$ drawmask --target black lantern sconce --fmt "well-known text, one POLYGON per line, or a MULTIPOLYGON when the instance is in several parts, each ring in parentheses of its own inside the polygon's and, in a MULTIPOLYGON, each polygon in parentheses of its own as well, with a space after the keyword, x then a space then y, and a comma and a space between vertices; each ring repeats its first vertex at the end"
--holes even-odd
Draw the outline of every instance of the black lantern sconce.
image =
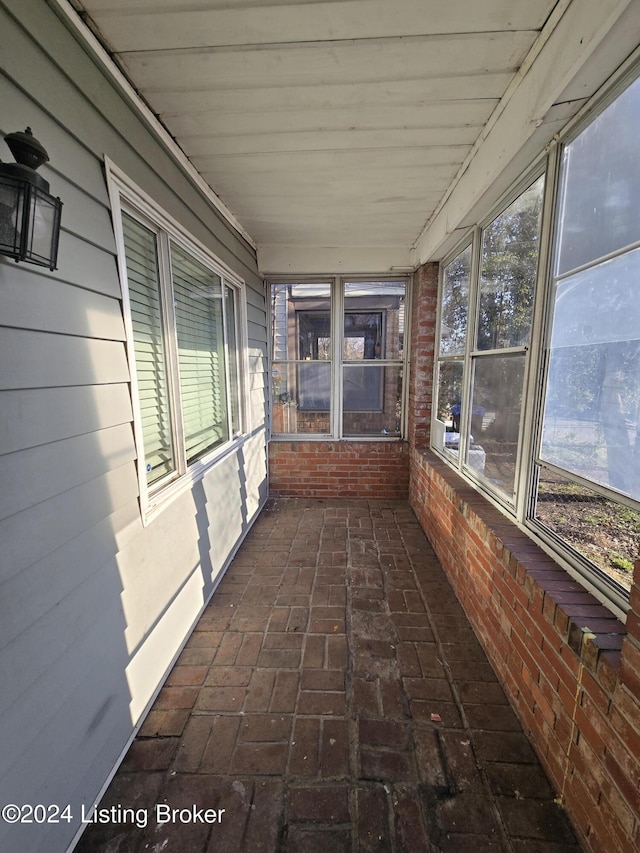
POLYGON ((17 262, 22 261, 56 269, 60 228, 62 201, 49 194, 49 183, 35 171, 49 159, 47 152, 34 136, 28 127, 24 132, 11 133, 5 136, 5 141, 15 159, 15 163, 0 163, 0 254, 14 258, 17 262))

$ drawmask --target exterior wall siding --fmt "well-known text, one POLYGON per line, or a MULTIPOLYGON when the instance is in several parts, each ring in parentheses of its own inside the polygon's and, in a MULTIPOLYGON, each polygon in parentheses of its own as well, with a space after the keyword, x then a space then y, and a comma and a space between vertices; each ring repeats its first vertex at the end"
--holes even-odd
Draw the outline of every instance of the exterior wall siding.
POLYGON ((428 422, 431 412, 437 265, 428 263, 416 273, 412 338, 410 502, 556 790, 586 848, 594 853, 631 852, 640 846, 640 563, 636 564, 626 627, 513 523, 428 449, 428 422))
POLYGON ((81 805, 90 808, 117 764, 206 601, 267 496, 265 431, 266 303, 253 249, 205 198, 43 0, 0 1, 2 134, 31 126, 52 160, 40 170, 64 203, 58 267, 54 272, 0 258, 0 482, 0 676, 4 687, 0 696, 1 802, 70 804, 74 820, 51 825, 0 826, 0 848, 11 853, 64 852, 78 829, 81 805), (247 283, 249 435, 237 449, 218 460, 201 480, 180 493, 144 527, 140 511, 128 362, 114 239, 103 167, 104 154, 247 283))

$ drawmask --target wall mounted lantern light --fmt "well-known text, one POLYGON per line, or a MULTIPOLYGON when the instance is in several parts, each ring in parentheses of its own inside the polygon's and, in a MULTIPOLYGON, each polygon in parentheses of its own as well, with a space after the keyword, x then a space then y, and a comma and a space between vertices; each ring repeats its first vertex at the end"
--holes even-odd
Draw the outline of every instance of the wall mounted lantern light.
POLYGON ((5 136, 5 141, 15 159, 15 163, 0 163, 0 254, 14 258, 17 262, 22 261, 56 269, 61 216, 62 201, 49 194, 49 183, 35 171, 49 159, 47 152, 33 135, 29 127, 23 132, 11 133, 5 136))

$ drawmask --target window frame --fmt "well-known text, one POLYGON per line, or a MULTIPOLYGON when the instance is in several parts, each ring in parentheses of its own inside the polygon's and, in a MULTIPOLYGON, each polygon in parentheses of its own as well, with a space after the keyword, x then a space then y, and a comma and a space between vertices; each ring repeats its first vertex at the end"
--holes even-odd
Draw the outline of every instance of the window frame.
MULTIPOLYGON (((640 512, 640 502, 624 494, 549 463, 541 458, 543 415, 548 379, 549 346, 553 316, 553 291, 557 276, 554 268, 557 239, 556 221, 560 215, 561 165, 564 149, 587 127, 631 84, 640 78, 640 65, 635 57, 620 69, 551 142, 545 151, 476 225, 469 229, 440 262, 434 364, 434 402, 431 425, 431 449, 515 523, 624 623, 629 606, 629 595, 617 582, 534 516, 539 465, 622 506, 640 512), (442 421, 438 419, 439 365, 444 362, 463 362, 462 402, 468 409, 471 401, 471 370, 479 297, 482 230, 506 209, 541 173, 546 176, 541 218, 538 264, 529 344, 527 348, 517 463, 514 486, 516 498, 511 506, 482 478, 464 464, 464 454, 448 451, 444 444, 442 421), (444 271, 470 244, 472 252, 465 355, 440 354, 444 271)), ((460 423, 460 448, 464 448, 469 424, 460 423)), ((615 253, 620 254, 636 246, 635 242, 615 253)), ((469 422, 468 411, 460 414, 469 422)))
MULTIPOLYGON (((337 275, 297 276, 293 275, 271 276, 265 280, 269 301, 269 362, 271 369, 276 363, 297 366, 307 363, 298 359, 274 359, 272 286, 306 284, 329 285, 330 337, 331 335, 330 358, 314 360, 313 364, 330 364, 329 431, 320 433, 286 432, 274 432, 273 427, 273 383, 269 381, 269 441, 403 441, 406 437, 408 389, 409 349, 411 306, 411 274, 391 275, 382 273, 367 275, 337 275), (400 283, 405 284, 404 299, 404 333, 402 359, 375 359, 375 367, 400 367, 402 371, 402 392, 400 404, 401 413, 399 433, 391 435, 375 434, 349 434, 344 431, 343 405, 344 384, 343 373, 345 366, 360 366, 369 360, 350 361, 344 357, 345 284, 400 283)), ((383 309, 377 307, 366 313, 386 313, 383 309)), ((353 411, 374 412, 378 409, 358 410, 353 411)), ((347 314, 364 312, 348 310, 347 314)))
POLYGON ((530 382, 535 319, 543 300, 544 271, 543 244, 545 223, 544 216, 549 196, 547 156, 538 158, 500 198, 477 224, 468 230, 456 245, 440 262, 436 320, 436 336, 434 354, 434 404, 431 425, 432 438, 431 448, 505 512, 514 517, 518 514, 518 506, 520 495, 519 485, 523 466, 528 457, 528 447, 525 442, 530 382), (480 290, 482 263, 482 241, 484 231, 543 175, 545 179, 543 194, 538 257, 535 279, 529 343, 523 346, 482 349, 477 348, 477 334, 480 306, 480 290), (492 488, 489 480, 478 473, 461 450, 466 448, 471 430, 471 408, 475 366, 480 360, 524 355, 524 373, 512 500, 503 490, 492 488), (470 247, 471 251, 465 344, 464 353, 441 353, 442 303, 445 269, 470 247), (438 418, 439 367, 441 363, 462 363, 463 369, 459 438, 458 450, 454 452, 445 447, 442 423, 438 418))
POLYGON ((142 521, 146 525, 178 495, 203 478, 210 469, 245 441, 251 430, 246 390, 248 386, 247 319, 246 290, 245 282, 105 156, 105 170, 113 222, 124 319, 127 360, 129 366, 134 436, 137 452, 137 473, 142 521), (172 272, 171 249, 172 245, 221 279, 221 306, 224 335, 223 347, 225 352, 224 375, 228 438, 188 464, 180 395, 180 373, 172 272), (162 308, 162 332, 165 355, 172 441, 175 460, 174 469, 151 484, 147 482, 143 431, 124 237, 123 214, 128 215, 155 234, 158 269, 158 286, 162 308), (238 429, 233 430, 233 406, 231 396, 232 372, 237 372, 237 412, 239 419, 238 429), (227 299, 229 291, 234 295, 234 335, 229 334, 227 299), (235 337, 235 371, 229 356, 229 343, 235 337))

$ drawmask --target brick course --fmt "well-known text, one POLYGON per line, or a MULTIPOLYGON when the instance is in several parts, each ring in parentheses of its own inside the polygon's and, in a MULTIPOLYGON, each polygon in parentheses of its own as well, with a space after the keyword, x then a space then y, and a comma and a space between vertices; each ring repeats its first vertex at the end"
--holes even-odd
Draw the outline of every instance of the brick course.
POLYGON ((318 441, 276 440, 269 443, 269 464, 270 494, 275 497, 331 498, 354 497, 368 497, 378 499, 406 499, 408 493, 409 463, 408 444, 398 441, 318 441))
MULTIPOLYGON (((640 599, 637 582, 631 596, 632 611, 626 627, 591 595, 565 573, 530 538, 473 489, 433 453, 412 449, 410 502, 556 791, 562 795, 565 806, 588 851, 635 851, 640 843, 640 719, 639 690, 640 637, 637 626, 640 599)), ((501 732, 499 747, 506 746, 505 734, 501 732)), ((636 580, 640 574, 640 561, 635 568, 636 580)))
POLYGON ((414 274, 411 336, 412 362, 409 386, 410 501, 525 729, 589 850, 637 850, 640 846, 640 813, 637 793, 640 784, 640 561, 636 563, 626 627, 502 514, 432 454, 428 451, 432 396, 433 357, 435 349, 438 264, 425 264, 414 274))

